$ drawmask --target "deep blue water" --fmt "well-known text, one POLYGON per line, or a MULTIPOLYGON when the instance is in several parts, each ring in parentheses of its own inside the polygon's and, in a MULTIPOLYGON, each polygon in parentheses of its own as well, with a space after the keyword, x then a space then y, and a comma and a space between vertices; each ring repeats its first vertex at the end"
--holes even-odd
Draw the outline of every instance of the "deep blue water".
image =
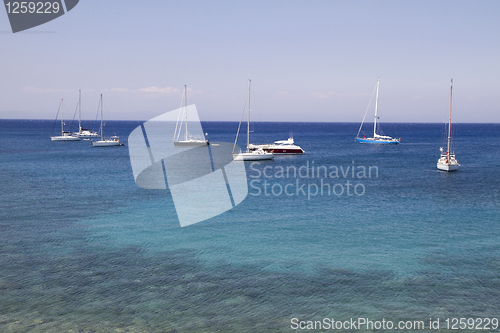
MULTIPOLYGON (((274 161, 246 167, 249 182, 255 180, 245 201, 226 213, 181 229, 169 190, 144 190, 134 183, 127 147, 92 148, 89 142, 50 142, 53 121, 0 119, 0 331, 27 332, 247 332, 290 332, 291 319, 320 320, 326 317, 341 320, 364 317, 374 320, 421 320, 454 318, 500 318, 500 124, 455 124, 453 148, 462 167, 456 173, 442 173, 435 168, 440 146, 445 145, 443 124, 382 124, 386 134, 403 138, 397 146, 364 145, 354 142, 359 123, 254 123, 252 141, 257 144, 288 138, 290 132, 307 154, 299 156, 277 156, 274 161), (350 171, 338 178, 279 177, 279 169, 308 167, 356 168, 355 178, 350 171), (307 197, 307 187, 320 186, 322 180, 338 190, 349 181, 359 192, 339 195, 323 193, 307 197), (356 177, 363 166, 379 172, 371 177, 356 177), (287 185, 293 186, 292 195, 276 194, 287 185), (297 181, 304 185, 305 195, 293 188, 297 181), (257 175, 265 169, 269 178, 257 175), (263 180, 269 182, 266 196, 263 180)), ((238 123, 208 122, 202 125, 211 141, 233 142, 238 123)), ((107 121, 106 132, 118 134, 125 143, 128 134, 143 122, 107 121)))

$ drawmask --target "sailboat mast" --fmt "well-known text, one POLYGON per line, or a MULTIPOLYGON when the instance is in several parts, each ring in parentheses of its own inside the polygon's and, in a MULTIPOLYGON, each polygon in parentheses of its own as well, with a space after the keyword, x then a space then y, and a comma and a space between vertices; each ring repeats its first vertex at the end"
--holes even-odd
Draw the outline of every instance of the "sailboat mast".
POLYGON ((185 90, 184 88, 185 94, 185 141, 189 140, 188 139, 188 131, 187 114, 187 87, 185 84, 185 90))
POLYGON ((61 99, 61 135, 64 136, 64 130, 63 125, 64 127, 63 116, 63 110, 64 108, 63 99, 61 99))
POLYGON ((103 132, 103 109, 102 94, 101 95, 101 123, 100 129, 101 135, 101 141, 105 140, 104 139, 103 132))
POLYGON ((451 79, 450 90, 450 105, 449 122, 448 141, 448 146, 447 155, 448 161, 450 160, 451 146, 451 121, 452 103, 452 93, 453 79, 451 79))
POLYGON ((79 106, 79 132, 81 133, 82 128, 81 127, 81 88, 79 91, 79 104, 78 102, 79 106))
POLYGON ((377 86, 376 98, 375 107, 374 124, 374 139, 376 136, 376 130, 378 114, 378 105, 379 87, 379 79, 378 77, 377 86))
POLYGON ((251 81, 249 78, 248 91, 248 104, 249 108, 248 110, 247 127, 247 151, 249 148, 249 140, 250 126, 249 128, 250 120, 250 109, 251 111, 250 104, 250 93, 251 81))

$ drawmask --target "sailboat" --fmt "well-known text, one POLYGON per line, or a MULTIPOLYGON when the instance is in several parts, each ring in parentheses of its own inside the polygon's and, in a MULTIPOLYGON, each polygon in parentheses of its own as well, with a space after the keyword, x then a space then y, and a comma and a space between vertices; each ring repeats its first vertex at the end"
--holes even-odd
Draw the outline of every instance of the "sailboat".
MULTIPOLYGON (((362 138, 359 137, 359 132, 360 134, 364 121, 364 117, 360 127, 356 139, 360 143, 383 144, 396 144, 400 143, 401 139, 393 138, 389 136, 381 135, 377 134, 377 130, 378 108, 379 84, 379 80, 378 78, 376 89, 375 113, 374 118, 374 122, 373 137, 367 137, 365 136, 362 138)), ((365 115, 366 118, 366 112, 365 115)))
POLYGON ((270 160, 274 159, 273 153, 264 151, 261 147, 254 150, 250 150, 251 145, 249 140, 250 136, 250 96, 251 80, 249 80, 248 87, 248 104, 247 127, 247 148, 246 152, 242 152, 235 154, 234 151, 237 142, 243 116, 241 117, 233 149, 233 159, 236 161, 249 161, 266 160, 270 160))
POLYGON ((450 95, 450 111, 449 115, 448 134, 448 148, 445 154, 442 146, 440 149, 441 155, 437 163, 437 169, 444 171, 457 171, 460 165, 456 158, 454 153, 451 153, 451 122, 452 100, 452 91, 453 81, 451 78, 450 95))
POLYGON ((64 126, 63 115, 64 105, 63 100, 62 98, 60 103, 61 117, 61 135, 59 136, 51 136, 51 141, 78 141, 81 139, 80 138, 67 131, 64 131, 64 126))
MULTIPOLYGON (((203 146, 208 145, 209 142, 203 137, 201 139, 189 135, 188 130, 188 117, 187 94, 187 88, 185 84, 184 91, 184 99, 185 103, 184 108, 179 109, 179 116, 177 120, 174 136, 173 142, 175 147, 203 146), (183 110, 183 119, 179 120, 181 110, 183 110), (181 135, 183 124, 184 126, 184 134, 182 138, 181 135)), ((202 137, 203 133, 202 131, 202 137)))
POLYGON ((96 132, 90 129, 85 129, 81 127, 81 90, 79 90, 79 100, 78 104, 79 116, 79 130, 78 132, 74 132, 74 135, 78 136, 80 138, 94 138, 99 137, 99 133, 96 132))
POLYGON ((123 143, 121 143, 118 136, 113 136, 107 139, 104 138, 103 129, 103 110, 102 93, 101 96, 100 107, 101 115, 101 119, 100 132, 101 140, 95 141, 91 141, 93 147, 98 147, 119 146, 123 146, 123 143))

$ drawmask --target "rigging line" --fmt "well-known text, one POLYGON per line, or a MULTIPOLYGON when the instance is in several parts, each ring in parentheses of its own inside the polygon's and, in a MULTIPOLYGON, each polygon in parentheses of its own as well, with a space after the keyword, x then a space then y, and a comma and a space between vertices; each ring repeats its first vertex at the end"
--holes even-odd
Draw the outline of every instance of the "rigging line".
POLYGON ((359 137, 359 133, 360 133, 365 120, 366 116, 371 104, 372 99, 373 101, 373 96, 374 96, 377 85, 378 84, 376 84, 372 93, 372 95, 370 99, 369 103, 366 110, 361 124, 357 134, 357 137, 359 137))
POLYGON ((78 110, 79 102, 78 102, 76 107, 75 110, 74 116, 71 122, 70 126, 70 130, 72 129, 73 125, 76 115, 76 114, 78 110))
POLYGON ((98 120, 100 109, 100 103, 101 103, 99 99, 99 101, 97 111, 95 120, 93 128, 93 131, 96 126, 98 120))
MULTIPOLYGON (((101 107, 101 111, 105 109, 104 104, 104 99, 103 101, 102 97, 101 95, 101 99, 100 103, 102 103, 101 107)), ((103 128, 106 124, 106 121, 103 120, 103 126, 102 124, 103 128)), ((104 118, 103 115, 102 111, 101 113, 101 117, 104 118)), ((106 110, 107 112, 107 107, 106 110)))
POLYGON ((232 154, 234 154, 234 150, 236 145, 240 130, 242 121, 244 114, 245 108, 246 110, 246 104, 248 99, 248 95, 245 100, 243 111, 241 116, 238 128, 236 137, 235 142, 233 146, 232 154))
POLYGON ((182 122, 179 128, 178 126, 183 103, 184 101, 184 90, 182 93, 180 106, 176 122, 176 125, 174 133, 174 141, 178 141, 179 135, 180 137, 180 133, 182 126, 182 122))
POLYGON ((59 106, 57 114, 56 115, 56 119, 55 117, 53 128, 51 133, 53 133, 55 129, 55 126, 57 121, 58 115, 60 111, 62 103, 62 101, 59 106))

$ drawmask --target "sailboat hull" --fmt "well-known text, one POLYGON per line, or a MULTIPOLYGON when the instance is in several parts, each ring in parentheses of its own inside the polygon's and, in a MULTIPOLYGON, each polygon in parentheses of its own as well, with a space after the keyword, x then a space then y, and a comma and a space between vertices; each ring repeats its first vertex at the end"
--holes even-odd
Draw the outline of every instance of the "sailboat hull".
POLYGON ((438 170, 450 172, 451 171, 457 171, 459 169, 459 165, 451 164, 449 164, 437 163, 437 168, 438 170))
POLYGON ((102 140, 100 141, 92 141, 92 146, 95 147, 104 147, 115 146, 119 146, 124 145, 118 140, 119 141, 111 140, 102 140))
POLYGON ((388 140, 369 138, 356 138, 356 139, 359 143, 378 144, 399 144, 400 142, 400 140, 396 139, 388 140))
POLYGON ((74 135, 79 137, 82 138, 96 138, 100 136, 99 133, 95 132, 91 130, 83 130, 79 132, 75 132, 74 135))
POLYGON ((234 161, 254 161, 269 160, 273 160, 275 156, 271 153, 265 153, 247 152, 249 153, 245 153, 235 154, 233 157, 234 161))
POLYGON ((53 136, 55 137, 50 137, 51 139, 51 141, 80 141, 80 138, 75 136, 53 136))
POLYGON ((209 144, 208 141, 209 140, 188 140, 186 141, 174 141, 174 146, 177 147, 191 147, 204 146, 209 144))
POLYGON ((458 161, 456 159, 454 154, 453 153, 449 159, 448 159, 447 155, 443 154, 437 163, 437 168, 438 170, 447 171, 454 171, 458 170, 460 165, 458 161))

